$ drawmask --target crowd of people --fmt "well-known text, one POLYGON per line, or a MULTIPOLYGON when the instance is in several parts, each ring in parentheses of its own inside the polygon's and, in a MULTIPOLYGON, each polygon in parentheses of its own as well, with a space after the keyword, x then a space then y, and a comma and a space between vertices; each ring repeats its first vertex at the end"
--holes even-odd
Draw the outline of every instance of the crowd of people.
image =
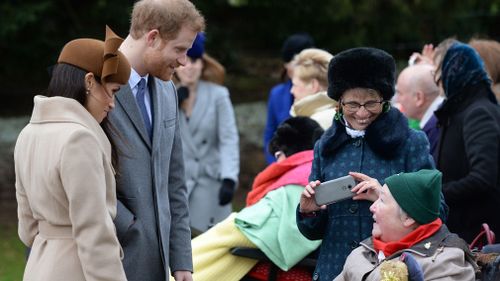
POLYGON ((30 249, 23 280, 176 280, 239 280, 252 274, 260 261, 231 254, 232 247, 256 248, 285 273, 308 255, 316 255, 315 271, 294 271, 295 280, 475 280, 478 267, 468 247, 485 222, 495 231, 500 231, 500 220, 495 210, 500 204, 500 79, 500 42, 475 39, 467 43, 448 38, 435 47, 427 43, 421 53, 414 53, 398 77, 394 58, 386 51, 371 47, 356 47, 333 54, 316 47, 313 38, 304 32, 291 35, 282 45, 283 83, 273 87, 269 95, 267 122, 264 137, 264 149, 269 165, 255 177, 242 211, 233 212, 231 202, 238 187, 239 165, 239 135, 229 91, 224 85, 225 68, 205 51, 205 19, 189 0, 138 0, 132 10, 130 32, 124 40, 107 27, 104 41, 86 38, 72 40, 62 48, 45 95, 35 96, 31 120, 18 137, 14 154, 20 240, 30 249), (349 175, 356 181, 351 198, 325 205, 316 205, 316 190, 322 183, 349 175), (398 279, 396 267, 402 267, 404 278, 398 279), (411 128, 409 119, 418 120, 417 129, 411 128))

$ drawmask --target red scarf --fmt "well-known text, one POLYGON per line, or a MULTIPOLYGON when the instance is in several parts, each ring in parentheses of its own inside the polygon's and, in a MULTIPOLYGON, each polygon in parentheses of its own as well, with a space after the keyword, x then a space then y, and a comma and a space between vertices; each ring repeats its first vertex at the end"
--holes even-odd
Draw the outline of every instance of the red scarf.
POLYGON ((313 150, 308 150, 296 153, 288 157, 284 160, 278 163, 278 162, 273 163, 257 175, 252 186, 252 190, 248 194, 246 202, 248 206, 255 204, 269 192, 285 185, 291 184, 295 184, 304 186, 308 184, 308 178, 311 171, 313 156, 313 150))
POLYGON ((420 226, 410 233, 398 241, 392 242, 384 242, 376 238, 372 237, 374 247, 377 252, 382 251, 387 258, 394 253, 400 250, 407 249, 419 242, 431 236, 439 230, 442 224, 441 218, 437 218, 437 219, 430 223, 426 224, 420 226))

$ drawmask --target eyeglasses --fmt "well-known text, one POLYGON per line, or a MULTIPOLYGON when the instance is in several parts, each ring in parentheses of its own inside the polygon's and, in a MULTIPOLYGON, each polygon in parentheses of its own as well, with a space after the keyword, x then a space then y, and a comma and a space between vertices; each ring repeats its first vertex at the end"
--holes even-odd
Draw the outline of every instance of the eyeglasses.
POLYGON ((345 108, 347 110, 352 112, 356 112, 362 107, 364 107, 367 111, 374 112, 375 112, 381 109, 381 104, 385 102, 387 102, 383 100, 381 101, 369 101, 363 104, 361 104, 357 102, 351 101, 353 102, 341 102, 341 103, 345 108))

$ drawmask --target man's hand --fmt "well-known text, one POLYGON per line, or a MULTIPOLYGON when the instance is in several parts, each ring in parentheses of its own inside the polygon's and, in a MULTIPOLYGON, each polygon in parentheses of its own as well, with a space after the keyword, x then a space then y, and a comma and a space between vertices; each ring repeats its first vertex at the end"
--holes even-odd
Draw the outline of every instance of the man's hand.
POLYGON ((181 271, 174 271, 173 274, 175 281, 193 281, 192 274, 190 271, 185 271, 179 270, 181 271))

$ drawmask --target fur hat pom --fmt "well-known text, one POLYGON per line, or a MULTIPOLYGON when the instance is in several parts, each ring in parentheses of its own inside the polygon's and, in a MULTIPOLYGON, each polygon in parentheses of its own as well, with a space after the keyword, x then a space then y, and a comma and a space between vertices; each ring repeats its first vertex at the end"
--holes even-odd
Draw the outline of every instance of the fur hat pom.
POLYGON ((395 92, 395 75, 396 67, 394 58, 386 52, 380 49, 365 47, 360 47, 346 50, 339 53, 330 61, 328 72, 328 80, 329 84, 328 91, 328 96, 334 100, 338 101, 342 95, 347 90, 357 88, 368 88, 376 90, 381 94, 384 100, 390 100, 393 96, 395 92))

